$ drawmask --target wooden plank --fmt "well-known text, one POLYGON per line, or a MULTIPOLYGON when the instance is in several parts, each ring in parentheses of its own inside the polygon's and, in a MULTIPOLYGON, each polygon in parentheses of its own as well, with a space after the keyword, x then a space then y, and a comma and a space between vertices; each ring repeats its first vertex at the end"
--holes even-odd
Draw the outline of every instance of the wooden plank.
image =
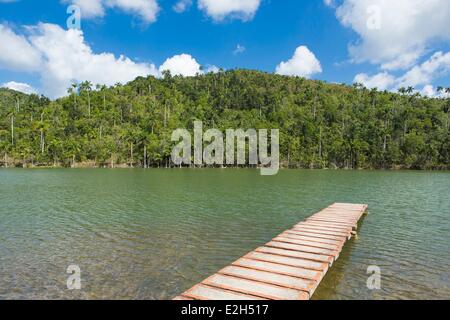
POLYGON ((296 233, 290 233, 288 230, 280 235, 280 237, 295 239, 301 240, 312 241, 318 244, 322 243, 325 244, 329 244, 334 245, 338 247, 340 247, 343 245, 344 241, 340 240, 327 239, 319 238, 314 236, 304 235, 300 235, 296 233))
POLYGON ((330 264, 332 264, 334 260, 334 257, 326 255, 315 254, 311 253, 290 250, 282 248, 265 246, 266 247, 261 247, 255 250, 257 252, 278 255, 288 257, 298 258, 303 259, 330 264))
POLYGON ((303 235, 314 236, 318 238, 333 240, 341 241, 345 242, 348 238, 347 236, 336 236, 324 234, 320 234, 312 231, 305 230, 291 229, 292 230, 288 230, 287 232, 298 235, 303 235))
POLYGON ((357 204, 334 203, 327 208, 320 211, 274 238, 265 245, 254 250, 187 291, 174 299, 179 300, 251 300, 260 299, 303 300, 310 299, 315 290, 334 261, 339 255, 346 241, 350 239, 356 228, 359 220, 367 209, 367 205, 357 204))
POLYGON ((334 257, 338 255, 338 253, 335 249, 334 251, 326 249, 320 249, 320 248, 294 244, 281 242, 273 241, 267 243, 266 246, 285 249, 295 251, 316 254, 330 256, 334 257))
POLYGON ((318 230, 314 230, 305 228, 293 227, 295 228, 291 229, 292 231, 302 233, 315 234, 319 236, 319 235, 325 237, 334 237, 338 238, 339 237, 343 238, 350 239, 351 234, 349 233, 345 233, 327 232, 318 230))
POLYGON ((333 229, 344 230, 350 230, 353 228, 349 225, 344 225, 334 224, 329 222, 323 221, 319 221, 307 220, 297 224, 298 225, 307 225, 319 227, 324 228, 330 229, 329 228, 333 229))
POLYGON ((305 221, 312 222, 323 222, 332 223, 337 225, 346 226, 352 227, 353 229, 357 227, 357 225, 356 223, 346 222, 334 221, 330 219, 318 218, 312 217, 310 218, 309 218, 305 221))
POLYGON ((325 231, 330 231, 342 233, 348 233, 352 231, 352 228, 348 227, 333 227, 321 225, 315 225, 307 222, 304 222, 297 224, 295 227, 303 228, 302 227, 309 229, 325 231))
POLYGON ((306 269, 295 267, 257 260, 242 258, 233 263, 232 265, 240 266, 254 269, 264 271, 266 271, 278 274, 291 276, 305 279, 312 280, 318 282, 322 279, 323 275, 321 271, 306 269))
POLYGON ((268 300, 263 298, 255 296, 240 293, 208 286, 201 284, 199 284, 184 293, 183 292, 183 296, 189 298, 197 300, 268 300))
POLYGON ((354 227, 353 225, 341 224, 336 224, 331 222, 318 220, 311 220, 307 219, 309 220, 304 221, 311 225, 322 226, 333 227, 350 229, 354 229, 354 227))
POLYGON ((282 287, 250 280, 217 274, 216 274, 204 280, 203 284, 223 289, 247 294, 274 300, 305 300, 309 299, 309 294, 303 291, 292 289, 282 287))
POLYGON ((284 275, 263 271, 246 268, 235 266, 228 266, 218 272, 220 274, 232 276, 241 278, 265 283, 272 284, 284 287, 304 291, 309 295, 311 291, 315 286, 315 281, 307 280, 290 276, 284 275))
POLYGON ((327 221, 332 221, 344 223, 356 223, 358 219, 353 217, 342 217, 334 215, 319 214, 311 217, 308 219, 307 220, 313 219, 314 218, 318 219, 319 218, 325 219, 327 221))
POLYGON ((336 250, 340 251, 341 246, 335 244, 331 244, 321 243, 316 241, 312 241, 297 239, 292 239, 288 237, 284 237, 281 235, 273 239, 273 241, 283 242, 302 245, 307 245, 307 246, 319 248, 332 250, 336 250))
POLYGON ((322 230, 315 228, 303 226, 294 226, 293 230, 298 230, 302 231, 302 230, 314 232, 318 234, 330 235, 337 236, 343 236, 345 237, 349 235, 351 233, 349 232, 332 231, 328 230, 322 230))
POLYGON ((328 268, 328 264, 309 260, 305 259, 295 258, 270 254, 263 253, 255 251, 244 256, 244 258, 252 259, 281 264, 308 269, 322 271, 326 271, 328 268))

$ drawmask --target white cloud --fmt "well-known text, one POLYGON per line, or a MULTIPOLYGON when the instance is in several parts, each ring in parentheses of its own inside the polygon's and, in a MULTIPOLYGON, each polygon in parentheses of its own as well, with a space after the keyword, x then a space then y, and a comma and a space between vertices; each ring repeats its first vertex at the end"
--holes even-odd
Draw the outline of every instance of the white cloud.
POLYGON ((335 5, 335 1, 333 0, 324 0, 324 4, 330 7, 334 7, 335 5))
POLYGON ((71 3, 79 7, 81 11, 81 18, 90 18, 103 17, 105 13, 105 9, 102 0, 64 0, 65 3, 71 3))
POLYGON ((373 76, 368 75, 363 73, 358 75, 354 78, 354 82, 362 83, 368 88, 377 88, 381 90, 395 90, 401 87, 408 87, 410 86, 416 88, 420 86, 425 86, 422 92, 430 94, 432 88, 430 84, 439 77, 448 74, 450 71, 450 52, 444 54, 443 52, 436 52, 427 60, 421 64, 415 66, 410 69, 401 76, 396 77, 386 72, 379 73, 373 76))
POLYGON ((192 3, 192 0, 180 0, 173 6, 173 10, 178 13, 180 13, 184 12, 191 7, 192 3))
POLYGON ((355 83, 359 83, 363 84, 366 88, 376 88, 381 91, 386 90, 390 88, 394 85, 396 81, 395 77, 391 75, 386 72, 385 72, 374 75, 375 76, 370 76, 364 73, 359 74, 355 76, 354 81, 355 83))
POLYGON ((207 67, 205 71, 205 73, 218 73, 220 71, 219 67, 218 67, 214 65, 211 65, 207 66, 207 67))
POLYGON ((41 58, 39 51, 32 47, 25 37, 18 35, 8 27, 0 24, 0 68, 13 70, 28 71, 35 71, 40 66, 41 58))
MULTIPOLYGON (((359 41, 349 46, 350 54, 354 62, 368 62, 381 65, 382 68, 388 70, 405 69, 410 67, 429 50, 431 45, 437 41, 450 41, 450 0, 398 0, 394 1, 384 0, 343 0, 342 4, 336 9, 336 15, 343 25, 353 29, 359 36, 359 41)), ((325 1, 331 3, 333 1, 325 1)))
POLYGON ((27 38, 17 34, 0 24, 0 35, 1 43, 5 49, 0 51, 0 67, 18 71, 37 72, 41 77, 42 92, 51 97, 62 97, 71 83, 88 80, 95 84, 101 84, 112 85, 118 82, 125 83, 139 76, 158 75, 157 68, 153 64, 137 63, 124 56, 116 57, 110 53, 93 53, 91 48, 86 44, 82 31, 74 29, 65 30, 54 24, 41 24, 27 28, 30 34, 27 38))
POLYGON ((157 14, 160 9, 158 5, 156 0, 107 0, 106 3, 107 6, 114 7, 124 11, 141 17, 145 22, 150 23, 156 21, 157 14))
POLYGON ((63 0, 63 2, 75 4, 81 8, 81 18, 90 18, 103 17, 107 8, 114 8, 139 17, 146 23, 151 23, 156 21, 157 15, 160 9, 156 0, 63 0))
POLYGON ((320 63, 312 52, 305 46, 301 46, 296 49, 293 57, 289 60, 285 62, 282 62, 277 66, 276 71, 277 74, 292 76, 299 76, 309 78, 311 75, 322 72, 321 64, 320 63))
POLYGON ((85 42, 82 31, 73 29, 65 30, 56 25, 48 24, 39 24, 34 30, 34 35, 30 36, 30 41, 35 48, 40 51, 44 59, 41 72, 44 92, 52 96, 61 96, 65 94, 67 88, 71 82, 88 80, 95 84, 99 83, 101 84, 112 85, 118 82, 124 83, 134 79, 138 76, 157 75, 157 71, 154 65, 140 63, 136 63, 124 56, 116 57, 110 53, 106 53, 94 54, 92 50, 85 42))
POLYGON ((159 70, 161 73, 166 70, 170 71, 172 75, 193 76, 197 74, 202 74, 201 66, 197 62, 191 55, 187 54, 180 54, 167 59, 160 67, 159 70))
POLYGON ((237 44, 237 45, 234 51, 233 50, 233 55, 237 55, 245 52, 246 50, 247 49, 243 46, 239 44, 237 44))
POLYGON ((6 88, 8 88, 17 91, 27 94, 36 94, 37 92, 37 90, 31 86, 25 83, 19 83, 14 81, 10 81, 12 82, 5 83, 1 85, 1 87, 6 88))
MULTIPOLYGON (((52 98, 64 96, 68 87, 74 82, 89 81, 95 84, 113 85, 118 82, 123 84, 132 80, 139 76, 146 76, 151 75, 159 77, 163 70, 170 70, 173 75, 193 76, 211 72, 218 72, 219 68, 213 65, 206 65, 204 70, 196 60, 189 54, 176 55, 166 60, 159 69, 154 64, 144 63, 138 63, 122 55, 118 57, 111 53, 95 53, 86 42, 82 31, 75 29, 64 30, 58 25, 41 23, 35 26, 26 26, 26 35, 20 35, 15 33, 10 29, 0 24, 0 45, 6 49, 0 50, 0 69, 5 68, 15 71, 40 74, 41 85, 39 91, 52 98)), ((26 87, 21 84, 24 91, 31 88, 26 87)), ((20 88, 18 83, 15 88, 20 88)), ((15 85, 11 81, 10 86, 15 85)))
POLYGON ((240 19, 244 21, 251 20, 254 16, 260 5, 261 0, 198 0, 198 6, 200 10, 204 11, 207 15, 211 17, 217 21, 221 21, 228 17, 233 18, 240 19))
POLYGON ((433 86, 431 85, 425 85, 421 91, 421 94, 425 96, 431 97, 435 97, 436 95, 436 93, 433 86))
POLYGON ((431 56, 431 58, 419 65, 415 66, 411 69, 403 76, 399 80, 400 83, 399 86, 412 86, 425 85, 431 83, 434 79, 446 74, 450 71, 450 51, 445 54, 442 52, 437 52, 431 56))

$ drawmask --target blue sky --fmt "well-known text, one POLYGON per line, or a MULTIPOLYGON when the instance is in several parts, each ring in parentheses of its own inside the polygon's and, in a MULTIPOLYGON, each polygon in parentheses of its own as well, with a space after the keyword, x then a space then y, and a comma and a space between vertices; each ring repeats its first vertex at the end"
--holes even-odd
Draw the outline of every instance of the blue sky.
POLYGON ((400 86, 410 85, 427 94, 434 95, 437 85, 450 86, 450 6, 448 0, 399 0, 395 6, 380 0, 324 0, 282 0, 211 0, 185 1, 188 5, 183 12, 176 12, 173 7, 181 0, 88 0, 64 0, 60 1, 0 0, 0 84, 35 90, 53 97, 62 95, 68 83, 87 79, 96 82, 125 82, 139 75, 149 73, 157 76, 163 65, 174 73, 189 75, 196 70, 197 64, 213 70, 212 66, 225 69, 240 68, 253 69, 350 84, 357 80, 369 87, 392 90, 400 86), (67 7, 73 2, 81 9, 81 31, 71 36, 67 28, 67 7), (35 51, 34 57, 17 57, 17 51, 23 55, 35 51), (78 62, 77 49, 86 55, 78 62), (101 66, 106 70, 107 78, 99 76, 102 71, 101 66), (118 61, 120 55, 124 55, 129 62, 118 61), (111 53, 114 57, 101 57, 101 53, 111 53), (63 75, 57 68, 67 71, 63 75), (277 68, 283 61, 285 66, 277 68))

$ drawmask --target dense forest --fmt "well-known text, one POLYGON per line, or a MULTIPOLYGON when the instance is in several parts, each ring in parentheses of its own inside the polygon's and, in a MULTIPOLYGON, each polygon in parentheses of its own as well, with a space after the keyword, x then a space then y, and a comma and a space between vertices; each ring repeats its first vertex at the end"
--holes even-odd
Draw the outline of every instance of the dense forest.
MULTIPOLYGON (((280 129, 280 157, 284 167, 300 168, 449 169, 449 118, 450 98, 433 99, 421 96, 409 88, 401 88, 398 93, 369 90, 358 84, 351 86, 332 84, 295 77, 288 77, 254 71, 233 70, 190 77, 172 76, 167 71, 162 78, 140 77, 125 85, 118 84, 112 87, 94 86, 87 81, 69 88, 67 96, 53 101, 42 96, 22 94, 8 89, 0 89, 0 166, 31 166, 166 167, 171 166, 170 154, 172 149, 171 134, 177 128, 192 128, 194 120, 202 120, 205 128, 218 128, 224 130, 230 128, 280 129)), ((438 88, 450 92, 449 88, 438 88)))

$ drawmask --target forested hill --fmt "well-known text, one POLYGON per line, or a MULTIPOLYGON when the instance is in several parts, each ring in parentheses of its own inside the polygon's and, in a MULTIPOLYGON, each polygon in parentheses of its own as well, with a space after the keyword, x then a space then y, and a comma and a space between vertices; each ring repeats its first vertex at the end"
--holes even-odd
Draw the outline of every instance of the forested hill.
POLYGON ((0 90, 0 165, 46 165, 69 166, 79 164, 101 166, 143 166, 145 149, 149 166, 170 166, 171 132, 178 128, 192 128, 194 119, 204 120, 204 128, 280 129, 280 149, 283 166, 310 168, 394 168, 439 169, 449 168, 449 99, 429 99, 404 89, 398 94, 368 90, 360 86, 347 86, 263 73, 255 71, 235 70, 186 78, 165 74, 163 78, 139 78, 125 85, 95 87, 86 82, 69 89, 66 97, 54 101, 34 95, 26 95, 5 89, 0 90))

